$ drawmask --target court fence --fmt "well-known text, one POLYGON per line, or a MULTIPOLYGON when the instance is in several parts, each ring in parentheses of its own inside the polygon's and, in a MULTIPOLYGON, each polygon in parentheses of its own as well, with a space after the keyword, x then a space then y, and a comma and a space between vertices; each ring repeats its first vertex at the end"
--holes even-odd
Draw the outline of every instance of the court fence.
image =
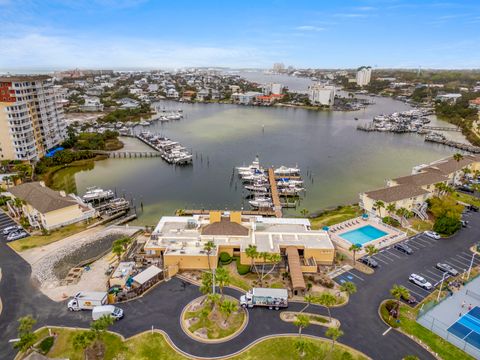
POLYGON ((423 316, 417 319, 418 323, 435 333, 441 337, 472 356, 477 359, 480 359, 480 349, 472 345, 448 331, 449 325, 448 325, 436 318, 428 314, 424 314, 423 316))

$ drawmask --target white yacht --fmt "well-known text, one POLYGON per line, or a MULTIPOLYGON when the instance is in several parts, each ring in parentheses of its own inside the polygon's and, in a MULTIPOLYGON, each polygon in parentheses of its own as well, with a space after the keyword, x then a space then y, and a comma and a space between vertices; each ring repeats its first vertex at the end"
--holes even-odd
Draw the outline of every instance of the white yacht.
POLYGON ((281 175, 279 176, 290 175, 297 175, 300 173, 300 169, 296 167, 292 167, 290 168, 283 166, 280 167, 274 170, 275 175, 281 175))
POLYGON ((110 199, 114 197, 114 192, 111 190, 104 190, 100 188, 94 187, 89 187, 86 192, 82 197, 82 201, 88 202, 98 200, 103 200, 110 199))

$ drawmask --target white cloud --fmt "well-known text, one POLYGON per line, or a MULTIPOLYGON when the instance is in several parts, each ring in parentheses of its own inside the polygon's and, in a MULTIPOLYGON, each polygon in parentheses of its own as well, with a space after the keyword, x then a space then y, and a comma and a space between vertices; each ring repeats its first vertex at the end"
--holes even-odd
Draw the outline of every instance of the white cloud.
POLYGON ((304 26, 299 26, 295 28, 296 30, 303 31, 310 31, 317 32, 325 30, 325 28, 315 26, 307 25, 302 25, 304 26))

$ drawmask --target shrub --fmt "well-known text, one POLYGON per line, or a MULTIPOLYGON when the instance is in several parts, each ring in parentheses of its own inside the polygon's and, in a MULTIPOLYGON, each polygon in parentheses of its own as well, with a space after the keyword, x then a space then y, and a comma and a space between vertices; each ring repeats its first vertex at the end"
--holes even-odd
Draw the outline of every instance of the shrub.
POLYGON ((451 235, 453 234, 461 228, 461 224, 459 220, 456 218, 446 216, 442 216, 442 217, 437 218, 433 227, 433 230, 441 234, 447 235, 451 235))
POLYGON ((240 263, 240 259, 238 256, 236 259, 237 273, 238 271, 239 275, 245 275, 250 272, 250 265, 244 265, 240 263))
POLYGON ((332 279, 325 275, 321 275, 317 277, 316 278, 316 282, 321 285, 327 288, 331 288, 330 289, 334 287, 334 283, 332 279))
POLYGON ((50 336, 45 338, 39 343, 38 348, 40 350, 41 354, 45 355, 49 352, 52 347, 54 343, 54 337, 52 336, 50 336))
POLYGON ((220 253, 220 261, 222 265, 227 265, 231 263, 233 259, 232 258, 228 253, 224 252, 220 253))
POLYGON ((400 223, 395 219, 389 216, 387 216, 382 219, 383 223, 396 227, 399 227, 400 225, 400 223))

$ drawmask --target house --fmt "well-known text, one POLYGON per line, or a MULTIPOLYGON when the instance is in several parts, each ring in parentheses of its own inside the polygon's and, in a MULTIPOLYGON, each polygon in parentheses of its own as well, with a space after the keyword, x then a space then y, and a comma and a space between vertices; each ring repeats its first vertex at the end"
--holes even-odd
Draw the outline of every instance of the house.
MULTIPOLYGON (((294 269, 289 267, 291 274, 314 273, 318 271, 318 265, 331 265, 335 257, 335 250, 328 233, 322 230, 311 230, 309 220, 296 218, 266 218, 259 216, 247 216, 235 211, 229 212, 212 211, 207 215, 162 217, 144 248, 147 257, 154 259, 160 257, 170 276, 174 275, 177 271, 190 269, 204 270, 210 268, 216 268, 220 254, 224 252, 232 256, 238 256, 242 265, 250 265, 252 260, 245 253, 250 244, 256 246, 258 252, 266 252, 272 254, 278 254, 290 264, 290 260, 299 263, 294 269), (204 249, 205 244, 210 241, 214 242, 214 249, 208 254, 204 249)), ((256 263, 262 263, 262 259, 256 259, 256 263)))
POLYGON ((259 92, 258 92, 248 91, 250 92, 242 93, 235 93, 231 95, 231 98, 234 103, 245 105, 251 105, 255 101, 258 96, 263 96, 263 94, 259 92))
MULTIPOLYGON (((11 195, 13 200, 18 199, 22 201, 21 211, 23 215, 27 217, 32 227, 43 228, 49 231, 64 226, 92 218, 97 215, 95 209, 89 206, 73 195, 67 195, 62 191, 58 192, 46 187, 43 182, 29 182, 13 187, 8 190, 11 195)), ((9 210, 14 216, 18 215, 15 207, 8 203, 9 210)))
POLYGON ((95 97, 86 97, 85 100, 84 104, 80 105, 79 108, 81 111, 94 112, 99 112, 103 111, 104 107, 99 98, 95 97))
POLYGON ((140 104, 137 100, 130 98, 123 98, 117 101, 117 102, 121 104, 121 107, 119 108, 126 109, 132 109, 137 108, 141 105, 140 104))
POLYGON ((166 97, 168 98, 172 98, 177 99, 179 97, 179 93, 177 92, 175 88, 169 88, 166 92, 166 97))
POLYGON ((475 98, 477 99, 473 99, 469 101, 469 107, 479 110, 480 110, 480 97, 475 98))
POLYGON ((185 100, 190 101, 196 96, 196 92, 194 91, 186 90, 188 91, 184 91, 183 94, 182 98, 185 100))
POLYGON ((443 102, 454 103, 456 103, 458 99, 462 97, 462 94, 456 93, 449 93, 447 94, 440 94, 436 96, 435 100, 443 102))
POLYGON ((204 101, 209 99, 210 95, 210 93, 208 89, 200 89, 202 90, 198 91, 196 99, 199 101, 204 101))
POLYGON ((422 165, 414 167, 412 175, 392 179, 387 181, 387 186, 376 190, 365 192, 360 194, 360 205, 365 211, 377 214, 382 217, 388 215, 387 206, 394 205, 396 209, 403 208, 412 211, 420 217, 426 217, 425 212, 426 208, 425 204, 426 200, 434 196, 438 195, 438 184, 442 184, 450 186, 457 185, 459 181, 465 174, 466 168, 470 171, 480 170, 480 157, 472 155, 464 155, 462 159, 457 160, 452 157, 439 160, 426 165, 422 165), (379 201, 383 203, 383 207, 378 207, 379 201))

